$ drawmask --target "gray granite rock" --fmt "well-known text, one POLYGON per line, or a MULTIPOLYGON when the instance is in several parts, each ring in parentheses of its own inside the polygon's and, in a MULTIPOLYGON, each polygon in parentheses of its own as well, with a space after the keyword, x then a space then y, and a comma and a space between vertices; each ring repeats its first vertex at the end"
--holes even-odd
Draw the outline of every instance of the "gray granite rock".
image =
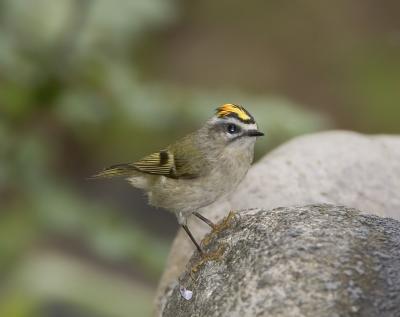
MULTIPOLYGON (((324 203, 349 206, 357 209, 365 213, 400 219, 400 136, 369 136, 347 131, 331 131, 298 137, 274 150, 254 165, 236 191, 229 196, 201 211, 203 215, 214 221, 221 219, 231 210, 237 210, 253 208, 273 209, 277 207, 324 203)), ((160 300, 166 287, 176 280, 183 270, 194 249, 184 232, 180 231, 173 244, 165 271, 160 282, 156 300, 156 316, 159 310, 160 300)), ((190 219, 189 226, 196 237, 200 240, 207 232, 209 228, 197 219, 190 219)))
POLYGON ((234 317, 273 316, 277 317, 302 316, 385 316, 400 316, 400 222, 393 219, 360 214, 357 210, 341 206, 325 205, 312 205, 303 207, 287 207, 268 210, 258 209, 240 212, 227 229, 213 235, 205 250, 211 254, 222 247, 224 251, 214 259, 203 263, 197 252, 191 259, 177 282, 171 284, 162 297, 160 315, 167 317, 192 316, 230 316, 234 317), (181 286, 193 292, 193 297, 189 300, 184 299, 180 291, 181 286))

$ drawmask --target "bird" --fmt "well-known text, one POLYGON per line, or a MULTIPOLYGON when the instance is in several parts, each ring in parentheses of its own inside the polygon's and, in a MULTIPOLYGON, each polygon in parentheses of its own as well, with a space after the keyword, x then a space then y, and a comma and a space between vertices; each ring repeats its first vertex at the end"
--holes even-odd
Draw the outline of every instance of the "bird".
POLYGON ((146 156, 136 162, 113 165, 90 177, 97 178, 123 177, 134 187, 144 190, 147 194, 150 205, 168 210, 175 214, 179 224, 185 231, 201 255, 205 254, 187 226, 187 220, 192 214, 213 228, 217 227, 214 223, 199 213, 199 209, 204 208, 232 192, 239 184, 245 176, 253 161, 256 138, 265 135, 259 129, 253 116, 241 105, 227 103, 218 107, 215 113, 202 127, 159 151, 146 156))

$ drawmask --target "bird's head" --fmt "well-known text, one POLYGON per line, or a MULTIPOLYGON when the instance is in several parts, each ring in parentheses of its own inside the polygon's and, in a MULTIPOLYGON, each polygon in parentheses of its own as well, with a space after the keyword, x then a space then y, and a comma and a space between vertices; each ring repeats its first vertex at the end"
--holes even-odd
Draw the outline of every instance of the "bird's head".
POLYGON ((247 145, 254 145, 256 137, 265 135, 259 131, 254 118, 244 107, 233 104, 224 104, 216 109, 215 115, 209 120, 207 125, 209 138, 218 144, 222 144, 231 146, 240 145, 246 146, 247 145))

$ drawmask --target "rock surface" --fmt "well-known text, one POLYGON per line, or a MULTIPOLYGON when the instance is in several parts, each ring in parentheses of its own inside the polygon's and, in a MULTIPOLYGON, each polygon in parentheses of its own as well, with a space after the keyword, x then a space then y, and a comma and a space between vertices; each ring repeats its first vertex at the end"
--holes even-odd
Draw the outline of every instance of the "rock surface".
POLYGON ((194 316, 277 316, 281 317, 296 316, 400 316, 400 222, 393 219, 360 214, 357 210, 341 206, 325 205, 313 205, 302 207, 291 207, 279 208, 269 211, 259 209, 240 212, 227 228, 213 235, 205 250, 211 254, 223 246, 224 252, 209 261, 203 263, 197 253, 191 258, 186 270, 180 277, 178 282, 172 284, 163 297, 161 315, 167 317, 194 316), (180 287, 193 291, 193 297, 189 300, 182 298, 180 287))
MULTIPOLYGON (((253 208, 273 209, 277 207, 324 203, 350 206, 363 212, 400 219, 400 136, 369 136, 347 131, 331 131, 298 137, 279 147, 267 155, 253 166, 242 183, 233 194, 200 212, 205 216, 214 221, 221 219, 231 210, 237 210, 253 208)), ((194 249, 192 244, 181 230, 173 243, 165 271, 160 282, 156 301, 158 314, 160 299, 166 287, 176 280, 183 270, 194 249)), ((190 219, 189 226, 199 241, 208 232, 208 227, 196 219, 190 219)))

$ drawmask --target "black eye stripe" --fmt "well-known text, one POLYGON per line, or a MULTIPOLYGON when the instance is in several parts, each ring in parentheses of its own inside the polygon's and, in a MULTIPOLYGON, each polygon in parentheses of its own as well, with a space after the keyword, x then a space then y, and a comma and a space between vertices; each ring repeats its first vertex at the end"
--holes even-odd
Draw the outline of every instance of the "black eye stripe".
POLYGON ((240 132, 241 131, 240 127, 235 124, 231 123, 226 126, 226 131, 231 134, 236 134, 240 132))

